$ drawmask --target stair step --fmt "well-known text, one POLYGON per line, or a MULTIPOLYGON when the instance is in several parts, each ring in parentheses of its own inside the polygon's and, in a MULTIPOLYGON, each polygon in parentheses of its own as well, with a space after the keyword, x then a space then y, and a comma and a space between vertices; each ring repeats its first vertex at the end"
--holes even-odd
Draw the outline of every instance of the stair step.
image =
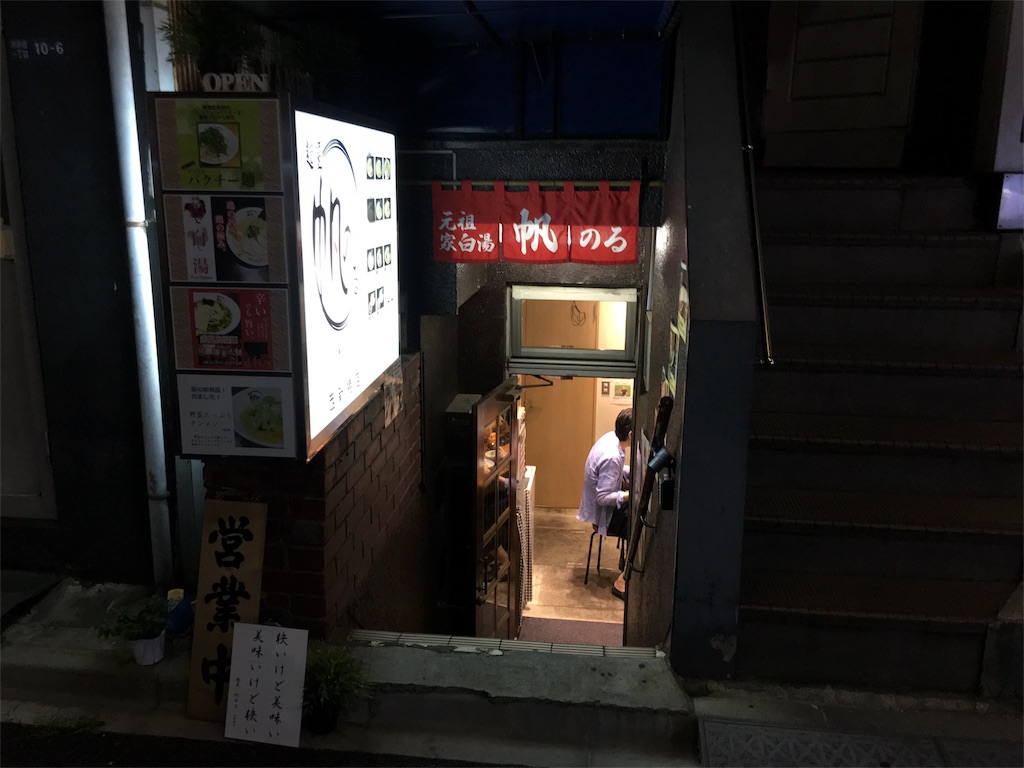
POLYGON ((773 359, 777 367, 837 371, 903 371, 926 375, 970 374, 1013 375, 1020 376, 1024 369, 1024 357, 1019 350, 1007 351, 966 349, 956 350, 930 348, 896 347, 877 345, 828 345, 773 343, 773 359))
POLYGON ((872 284, 899 284, 984 287, 994 284, 997 274, 1000 239, 998 235, 987 233, 859 233, 855 234, 775 230, 762 230, 766 281, 769 286, 790 282, 872 284))
POLYGON ((830 529, 893 531, 909 531, 948 534, 984 534, 996 536, 1024 536, 1024 520, 1021 498, 983 498, 931 495, 748 487, 745 519, 763 526, 801 526, 830 529))
POLYGON ((831 305, 822 301, 812 304, 800 304, 769 299, 769 315, 771 332, 774 339, 796 344, 883 345, 945 349, 955 352, 966 349, 1010 351, 1017 345, 1020 331, 1021 313, 1018 308, 973 308, 969 311, 953 306, 867 305, 831 305))
POLYGON ((977 229, 980 222, 979 199, 987 193, 986 180, 955 177, 907 177, 879 174, 810 174, 797 172, 760 175, 755 182, 761 227, 768 228, 843 231, 963 231, 977 229))
POLYGON ((751 417, 751 444, 758 446, 810 447, 848 451, 867 450, 871 451, 986 455, 1016 457, 1024 455, 1024 430, 1021 423, 1006 422, 950 421, 939 422, 927 419, 796 413, 753 413, 751 417))
POLYGON ((1020 453, 946 452, 874 447, 788 442, 761 444, 753 440, 748 453, 747 480, 749 486, 896 493, 949 494, 955 496, 1000 497, 1020 497, 1022 493, 1022 466, 1020 453))
POLYGON ((776 285, 768 290, 769 305, 780 304, 800 306, 905 308, 936 308, 966 310, 1020 310, 1024 301, 1020 288, 952 286, 877 285, 788 283, 776 285))
POLYGON ((740 605, 741 611, 768 613, 783 613, 855 618, 904 620, 978 626, 980 630, 996 619, 1019 582, 998 582, 872 577, 800 573, 780 571, 745 571, 742 578, 740 605))
POLYGON ((882 494, 870 491, 858 492, 815 491, 798 489, 748 488, 743 541, 743 567, 758 570, 796 570, 807 573, 871 576, 1012 581, 1020 578, 1024 560, 1022 553, 1021 499, 948 497, 931 494, 882 494))
POLYGON ((777 682, 847 685, 887 690, 944 691, 973 694, 998 682, 1005 689, 1004 677, 1019 676, 1020 623, 1005 625, 995 621, 1019 583, 895 577, 830 575, 747 569, 743 572, 740 599, 738 646, 747 652, 737 654, 737 678, 764 678, 777 682), (998 666, 1001 658, 1010 666, 998 666))
POLYGON ((836 369, 794 366, 778 361, 774 366, 755 368, 752 407, 753 412, 793 412, 826 414, 924 417, 942 419, 1015 420, 1021 417, 1022 374, 971 374, 961 371, 923 375, 916 370, 896 369, 836 369))

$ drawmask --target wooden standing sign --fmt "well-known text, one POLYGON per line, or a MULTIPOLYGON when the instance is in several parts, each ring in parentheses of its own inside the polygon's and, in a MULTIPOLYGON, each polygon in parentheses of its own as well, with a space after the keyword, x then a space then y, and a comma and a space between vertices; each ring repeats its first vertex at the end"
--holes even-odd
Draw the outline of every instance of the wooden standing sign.
POLYGON ((190 667, 187 713, 190 717, 218 721, 224 720, 228 702, 234 625, 239 622, 254 624, 258 621, 267 512, 267 504, 209 499, 206 504, 190 667))

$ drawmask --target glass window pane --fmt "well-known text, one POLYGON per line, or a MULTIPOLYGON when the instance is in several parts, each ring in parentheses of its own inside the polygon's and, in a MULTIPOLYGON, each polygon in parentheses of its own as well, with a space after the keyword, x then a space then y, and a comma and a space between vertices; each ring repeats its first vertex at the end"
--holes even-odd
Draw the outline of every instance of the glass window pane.
POLYGON ((627 301, 550 300, 527 299, 522 302, 522 345, 526 347, 560 349, 607 350, 624 351, 626 347, 627 301))

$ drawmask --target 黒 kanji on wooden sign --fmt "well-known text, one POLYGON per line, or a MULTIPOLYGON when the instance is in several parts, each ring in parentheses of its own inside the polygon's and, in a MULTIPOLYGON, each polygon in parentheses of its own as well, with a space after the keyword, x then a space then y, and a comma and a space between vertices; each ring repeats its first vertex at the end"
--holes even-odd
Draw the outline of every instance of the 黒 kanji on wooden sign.
POLYGON ((202 548, 197 589, 186 715, 200 719, 223 720, 227 708, 234 626, 238 622, 255 623, 259 616, 267 504, 213 499, 206 499, 202 548))

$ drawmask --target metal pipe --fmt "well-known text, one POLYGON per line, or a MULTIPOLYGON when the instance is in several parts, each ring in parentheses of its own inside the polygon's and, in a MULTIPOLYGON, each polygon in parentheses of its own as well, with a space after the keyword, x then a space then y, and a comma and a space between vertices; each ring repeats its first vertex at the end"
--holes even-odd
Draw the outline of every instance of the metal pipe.
POLYGON ((148 229, 152 222, 146 215, 126 7, 124 0, 104 0, 104 14, 123 202, 124 206, 141 407, 154 582, 162 586, 171 582, 173 564, 158 359, 156 345, 154 307, 148 229))
POLYGON ((751 214, 752 234, 754 242, 755 268, 757 274, 765 356, 764 363, 770 366, 774 364, 772 350, 764 265, 758 210, 754 154, 751 136, 751 119, 749 111, 745 46, 745 37, 740 9, 734 3, 733 10, 735 43, 737 55, 737 69, 743 120, 744 145, 743 150, 745 154, 748 198, 751 214))

